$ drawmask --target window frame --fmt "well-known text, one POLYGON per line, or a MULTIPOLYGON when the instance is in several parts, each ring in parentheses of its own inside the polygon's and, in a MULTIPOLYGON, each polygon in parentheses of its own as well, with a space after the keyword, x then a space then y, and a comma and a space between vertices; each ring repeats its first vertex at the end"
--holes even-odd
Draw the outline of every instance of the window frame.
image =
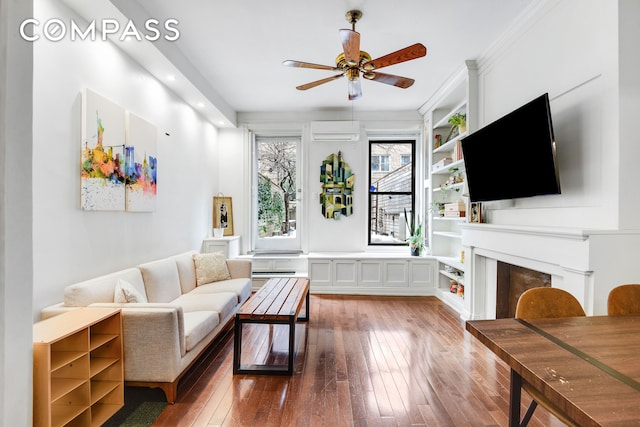
MULTIPOLYGON (((389 160, 389 156, 387 155, 376 155, 375 157, 379 158, 378 159, 377 165, 380 166, 377 168, 379 169, 374 172, 389 172, 390 165, 389 160), (381 167, 382 165, 386 165, 388 169, 384 170, 381 167), (386 162, 384 163, 380 161, 382 158, 386 158, 386 162)), ((370 163, 374 156, 370 154, 369 160, 370 158, 370 163)))
POLYGON ((368 175, 367 214, 367 245, 374 247, 395 247, 406 246, 406 242, 372 242, 372 195, 393 196, 404 196, 409 195, 411 202, 411 212, 416 213, 416 177, 418 166, 416 155, 418 140, 413 138, 409 139, 395 139, 377 138, 375 139, 369 139, 368 152, 369 165, 367 175, 368 175), (379 191, 372 191, 372 172, 376 172, 371 168, 372 148, 374 144, 411 144, 411 174, 410 191, 405 192, 391 191, 377 192, 379 191))
POLYGON ((251 233, 252 237, 251 250, 254 252, 262 252, 267 253, 284 251, 294 253, 302 251, 302 236, 304 227, 303 223, 304 219, 304 203, 300 203, 299 197, 303 183, 303 154, 302 135, 296 132, 290 133, 285 131, 276 133, 270 132, 258 132, 252 133, 252 174, 251 178, 253 191, 251 203, 252 207, 251 224, 251 233), (294 237, 279 238, 269 237, 259 237, 258 222, 258 200, 259 174, 258 165, 259 161, 258 154, 258 144, 266 142, 270 140, 276 141, 280 140, 295 143, 296 150, 296 233, 294 237))

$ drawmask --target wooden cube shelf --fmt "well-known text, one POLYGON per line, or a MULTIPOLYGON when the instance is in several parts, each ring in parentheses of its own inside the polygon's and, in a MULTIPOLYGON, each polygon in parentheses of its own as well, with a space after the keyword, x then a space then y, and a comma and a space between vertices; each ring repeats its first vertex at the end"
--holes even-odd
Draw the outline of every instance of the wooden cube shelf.
POLYGON ((124 405, 124 377, 122 341, 122 324, 120 310, 105 308, 83 308, 65 313, 34 324, 33 329, 34 353, 34 426, 100 426, 124 405))

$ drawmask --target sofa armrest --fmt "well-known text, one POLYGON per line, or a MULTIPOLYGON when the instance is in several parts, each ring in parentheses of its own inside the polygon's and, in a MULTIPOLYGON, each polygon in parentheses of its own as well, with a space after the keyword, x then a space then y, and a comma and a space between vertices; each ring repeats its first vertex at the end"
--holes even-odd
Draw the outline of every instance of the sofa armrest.
POLYGON ((67 306, 61 303, 46 307, 42 310, 40 316, 41 320, 44 320, 66 312, 79 309, 82 307, 77 307, 67 306))
POLYGON ((243 259, 227 259, 226 261, 229 272, 232 279, 241 278, 251 278, 252 268, 251 260, 243 259))
POLYGON ((181 307, 167 303, 130 303, 126 304, 108 303, 96 303, 89 307, 110 307, 121 308, 123 328, 123 340, 125 380, 130 381, 141 381, 172 382, 181 372, 180 362, 186 351, 183 311, 181 307))

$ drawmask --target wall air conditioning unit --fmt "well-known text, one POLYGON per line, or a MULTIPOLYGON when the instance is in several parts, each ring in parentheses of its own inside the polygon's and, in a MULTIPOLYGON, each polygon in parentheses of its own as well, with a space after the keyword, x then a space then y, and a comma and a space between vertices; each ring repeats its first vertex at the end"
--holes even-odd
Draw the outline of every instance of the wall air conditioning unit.
POLYGON ((313 121, 310 126, 311 132, 311 137, 312 141, 323 142, 337 142, 344 141, 351 142, 360 140, 360 121, 313 121))

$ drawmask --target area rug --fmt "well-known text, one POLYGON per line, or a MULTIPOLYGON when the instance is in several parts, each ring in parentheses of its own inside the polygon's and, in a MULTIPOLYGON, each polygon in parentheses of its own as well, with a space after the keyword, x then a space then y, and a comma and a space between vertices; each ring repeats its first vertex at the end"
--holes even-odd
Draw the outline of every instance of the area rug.
POLYGON ((147 427, 151 425, 164 409, 167 405, 164 393, 159 389, 152 389, 140 387, 125 387, 125 405, 104 424, 103 427, 147 427))

